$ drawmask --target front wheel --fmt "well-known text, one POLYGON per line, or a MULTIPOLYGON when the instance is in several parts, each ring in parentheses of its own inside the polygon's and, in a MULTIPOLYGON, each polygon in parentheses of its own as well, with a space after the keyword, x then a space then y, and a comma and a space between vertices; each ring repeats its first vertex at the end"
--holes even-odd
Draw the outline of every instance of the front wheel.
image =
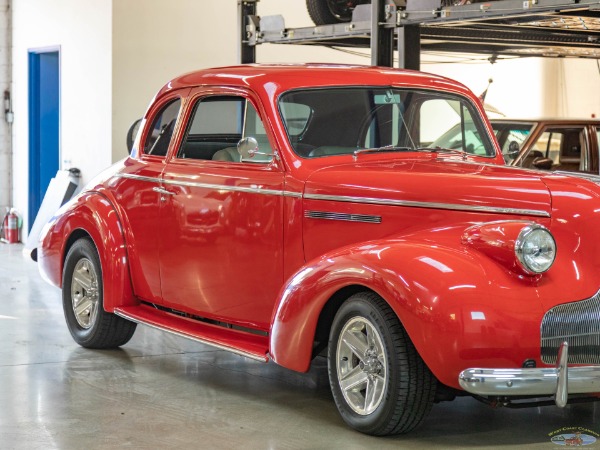
POLYGON ((136 328, 136 324, 103 310, 103 291, 101 266, 97 250, 90 239, 83 238, 76 241, 67 253, 63 272, 62 289, 64 314, 68 328, 74 340, 80 345, 87 348, 103 349, 118 347, 128 342, 133 335, 136 328))
POLYGON ((371 292, 361 292, 350 297, 340 308, 335 317, 331 328, 328 352, 328 372, 333 396, 337 407, 344 421, 354 429, 372 435, 388 435, 405 433, 417 427, 428 414, 433 403, 437 381, 418 354, 396 315, 382 298, 371 292))

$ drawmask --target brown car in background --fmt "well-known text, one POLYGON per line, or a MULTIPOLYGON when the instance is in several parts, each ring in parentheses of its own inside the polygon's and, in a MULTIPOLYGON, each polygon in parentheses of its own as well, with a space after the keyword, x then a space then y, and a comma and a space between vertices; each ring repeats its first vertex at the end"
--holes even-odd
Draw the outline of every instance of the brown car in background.
POLYGON ((575 120, 552 119, 532 120, 490 119, 493 128, 500 145, 506 164, 527 168, 543 170, 578 172, 599 175, 600 127, 600 120, 589 119, 575 120))

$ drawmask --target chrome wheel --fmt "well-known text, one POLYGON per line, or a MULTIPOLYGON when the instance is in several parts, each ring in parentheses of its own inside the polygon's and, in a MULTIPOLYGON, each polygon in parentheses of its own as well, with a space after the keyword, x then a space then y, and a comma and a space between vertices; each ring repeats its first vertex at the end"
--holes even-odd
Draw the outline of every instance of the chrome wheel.
POLYGON ((136 324, 120 317, 104 309, 104 301, 102 279, 103 270, 98 251, 91 239, 84 237, 75 241, 68 251, 65 260, 62 282, 62 291, 63 309, 67 325, 74 340, 83 347, 99 349, 114 348, 122 345, 129 341, 135 330, 136 324))
POLYGON ((345 324, 339 336, 337 344, 337 377, 340 389, 347 403, 354 412, 360 415, 368 415, 374 412, 381 403, 385 393, 387 383, 386 356, 381 337, 372 324, 363 317, 354 317, 345 324))
POLYGON ((84 329, 88 329, 95 323, 95 319, 98 312, 99 295, 98 294, 98 281, 96 272, 94 266, 91 261, 86 258, 82 258, 77 262, 73 271, 73 275, 71 285, 71 297, 72 307, 76 321, 84 329))
POLYGON ((364 433, 378 436, 405 433, 417 427, 428 413, 433 403, 437 382, 415 349, 397 315, 385 301, 374 292, 364 291, 353 294, 340 305, 331 325, 328 349, 328 372, 333 398, 343 420, 353 428, 364 433))

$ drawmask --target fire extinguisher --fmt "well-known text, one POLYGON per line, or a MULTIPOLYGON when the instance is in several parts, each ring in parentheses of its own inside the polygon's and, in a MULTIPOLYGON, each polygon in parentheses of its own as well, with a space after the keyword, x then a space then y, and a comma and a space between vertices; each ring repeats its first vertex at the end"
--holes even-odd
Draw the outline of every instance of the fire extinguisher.
POLYGON ((2 226, 4 234, 4 240, 10 244, 14 244, 19 242, 18 217, 16 213, 12 209, 7 212, 4 219, 2 226))

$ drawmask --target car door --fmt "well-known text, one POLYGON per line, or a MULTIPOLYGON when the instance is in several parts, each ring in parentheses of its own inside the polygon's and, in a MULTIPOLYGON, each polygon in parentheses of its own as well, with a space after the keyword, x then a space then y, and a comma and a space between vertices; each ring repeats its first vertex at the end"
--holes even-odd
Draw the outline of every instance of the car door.
POLYGON ((161 202, 161 195, 155 191, 161 187, 160 179, 166 164, 166 158, 172 142, 177 120, 181 109, 182 101, 189 89, 171 93, 156 103, 147 114, 145 123, 150 125, 143 128, 143 134, 138 148, 134 150, 134 155, 125 161, 123 170, 118 174, 113 191, 117 202, 121 207, 128 251, 133 289, 137 297, 154 302, 161 300, 161 292, 159 266, 159 243, 161 231, 159 222, 161 202))
POLYGON ((274 302, 283 280, 283 203, 284 173, 280 162, 272 155, 276 147, 270 131, 265 130, 263 116, 252 97, 245 91, 224 89, 219 91, 198 89, 188 109, 185 133, 177 153, 167 164, 163 179, 168 194, 163 197, 161 212, 160 270, 163 302, 166 306, 192 314, 241 326, 268 330, 274 302), (251 136, 258 141, 260 154, 249 161, 241 161, 236 148, 238 140, 251 136))

